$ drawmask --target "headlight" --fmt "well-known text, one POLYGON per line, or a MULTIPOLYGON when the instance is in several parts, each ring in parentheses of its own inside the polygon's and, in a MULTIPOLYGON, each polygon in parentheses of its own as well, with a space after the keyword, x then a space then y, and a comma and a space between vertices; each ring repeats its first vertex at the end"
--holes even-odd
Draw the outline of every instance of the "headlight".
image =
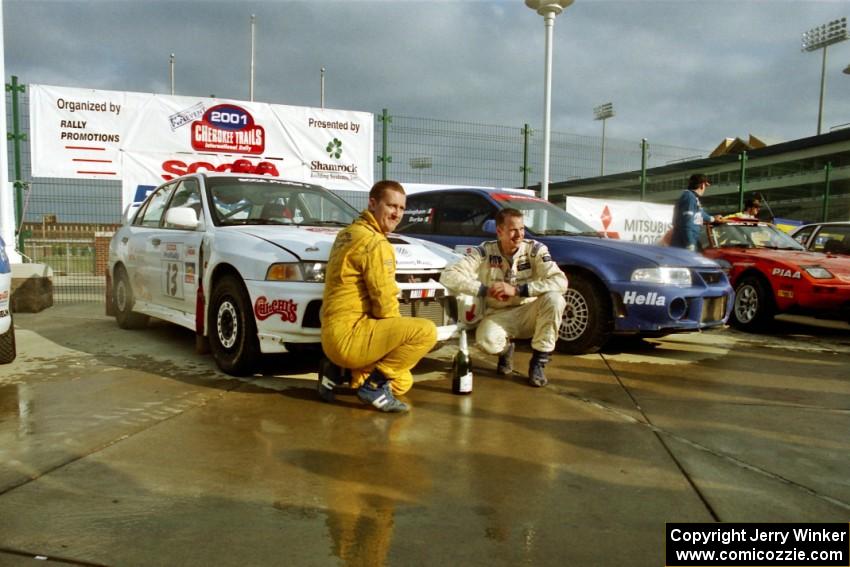
POLYGON ((293 263, 280 263, 272 264, 267 271, 266 278, 267 281, 292 281, 315 282, 321 283, 324 282, 325 276, 326 263, 322 262, 295 262, 293 263))
POLYGON ((816 279, 830 279, 834 278, 833 274, 823 267, 817 266, 803 268, 812 277, 816 279))
POLYGON ((631 281, 639 283, 651 283, 663 285, 690 286, 692 282, 690 270, 686 268, 674 267, 660 267, 658 268, 647 268, 635 270, 631 276, 631 281))

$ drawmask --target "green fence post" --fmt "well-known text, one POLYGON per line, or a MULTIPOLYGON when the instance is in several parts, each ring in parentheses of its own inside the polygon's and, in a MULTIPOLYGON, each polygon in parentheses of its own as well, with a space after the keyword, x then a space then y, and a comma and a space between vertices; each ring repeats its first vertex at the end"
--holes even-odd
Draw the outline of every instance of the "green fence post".
POLYGON ((746 165, 748 157, 746 151, 742 151, 739 155, 740 166, 739 181, 739 194, 738 211, 743 211, 744 205, 744 196, 746 181, 746 165))
POLYGON ((825 182, 823 203, 822 222, 826 222, 828 219, 829 199, 830 185, 830 178, 832 166, 831 162, 828 162, 825 167, 825 182))
POLYGON ((388 155, 388 125, 392 122, 392 118, 388 113, 388 109, 382 109, 382 115, 377 118, 382 124, 382 145, 381 154, 377 159, 378 162, 382 164, 381 171, 381 179, 383 180, 387 179, 387 164, 392 162, 392 157, 388 155))
POLYGON ((642 138, 641 145, 641 166, 640 189, 640 200, 643 201, 645 200, 647 180, 646 172, 647 158, 648 144, 646 138, 642 138))
POLYGON ((523 164, 520 169, 522 173, 522 185, 524 189, 527 189, 528 181, 528 174, 531 170, 528 164, 529 144, 529 138, 532 133, 532 131, 527 122, 522 129, 523 139, 523 164))
POLYGON ((13 141, 15 172, 15 178, 14 182, 16 207, 15 206, 16 218, 16 230, 18 242, 18 249, 22 254, 24 250, 24 234, 22 229, 23 219, 23 190, 24 184, 21 179, 21 153, 20 142, 26 139, 26 135, 20 132, 20 121, 19 114, 18 93, 25 91, 25 85, 19 85, 17 76, 11 76, 11 84, 6 84, 4 89, 12 93, 12 111, 13 131, 7 134, 7 139, 13 141))

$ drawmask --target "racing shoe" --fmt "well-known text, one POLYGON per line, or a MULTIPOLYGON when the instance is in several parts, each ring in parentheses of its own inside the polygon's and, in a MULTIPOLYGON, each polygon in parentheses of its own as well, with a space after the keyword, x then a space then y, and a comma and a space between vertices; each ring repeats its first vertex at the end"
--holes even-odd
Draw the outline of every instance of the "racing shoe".
POLYGON ((545 366, 549 361, 551 353, 533 350, 533 354, 529 364, 529 382, 532 386, 539 387, 543 387, 547 385, 548 381, 544 373, 545 366))
POLYGON ((377 370, 375 370, 357 391, 358 398, 362 401, 373 406, 380 411, 398 413, 405 412, 410 409, 407 404, 395 398, 391 391, 389 383, 382 373, 377 370))
POLYGON ((335 399, 334 387, 344 384, 344 371, 340 367, 335 365, 327 357, 322 356, 319 362, 319 368, 317 389, 319 397, 325 402, 332 403, 335 399))
POLYGON ((510 375, 513 371, 513 365, 514 343, 510 341, 506 349, 498 358, 497 369, 497 373, 503 375, 510 375))

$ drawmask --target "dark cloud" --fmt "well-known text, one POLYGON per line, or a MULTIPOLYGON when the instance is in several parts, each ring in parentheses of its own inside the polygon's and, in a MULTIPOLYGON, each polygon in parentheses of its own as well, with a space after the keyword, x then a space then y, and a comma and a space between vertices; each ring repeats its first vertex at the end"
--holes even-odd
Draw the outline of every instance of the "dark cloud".
MULTIPOLYGON (((394 114, 521 127, 542 124, 544 21, 518 0, 489 1, 185 1, 70 1, 5 0, 4 5, 6 75, 17 75, 22 82, 141 92, 169 92, 168 58, 176 54, 176 94, 248 99, 251 13, 256 14, 255 100, 280 104, 319 105, 319 69, 326 67, 326 106, 379 113, 385 107, 394 114)), ((629 141, 645 137, 657 143, 711 149, 724 137, 754 134, 778 141, 815 134, 821 56, 800 51, 800 34, 809 28, 849 14, 849 4, 840 1, 742 0, 578 0, 555 20, 552 129, 597 137, 601 130, 591 111, 598 103, 613 102, 617 115, 608 121, 607 136, 629 141)), ((840 72, 850 61, 850 41, 829 48, 824 128, 850 122, 850 77, 840 72)))

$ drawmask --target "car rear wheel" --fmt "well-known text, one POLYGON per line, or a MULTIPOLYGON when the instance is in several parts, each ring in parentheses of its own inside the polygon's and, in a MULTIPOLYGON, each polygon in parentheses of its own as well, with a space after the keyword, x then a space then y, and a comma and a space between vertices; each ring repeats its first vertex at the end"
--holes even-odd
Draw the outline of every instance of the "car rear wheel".
POLYGON ((770 288, 761 278, 750 276, 742 279, 736 287, 734 304, 730 321, 732 325, 742 330, 751 331, 761 330, 774 319, 775 309, 770 288))
POLYGON ((6 333, 0 334, 0 364, 7 364, 12 362, 16 357, 16 349, 14 329, 14 322, 12 321, 9 328, 6 333))
POLYGON ((569 286, 564 296, 566 300, 566 306, 563 316, 557 346, 559 352, 570 354, 585 354, 597 352, 610 338, 609 301, 604 291, 587 278, 579 275, 571 275, 569 279, 569 286))
POLYGON ((210 302, 209 337, 210 348, 217 364, 225 372, 232 375, 241 376, 250 374, 254 368, 260 352, 256 324, 248 295, 240 279, 232 275, 226 275, 214 287, 210 302))
POLYGON ((135 302, 134 296, 127 272, 124 268, 119 266, 115 272, 113 288, 113 299, 116 319, 119 326, 124 329, 139 329, 145 327, 148 321, 148 317, 142 314, 137 313, 132 310, 135 302))

